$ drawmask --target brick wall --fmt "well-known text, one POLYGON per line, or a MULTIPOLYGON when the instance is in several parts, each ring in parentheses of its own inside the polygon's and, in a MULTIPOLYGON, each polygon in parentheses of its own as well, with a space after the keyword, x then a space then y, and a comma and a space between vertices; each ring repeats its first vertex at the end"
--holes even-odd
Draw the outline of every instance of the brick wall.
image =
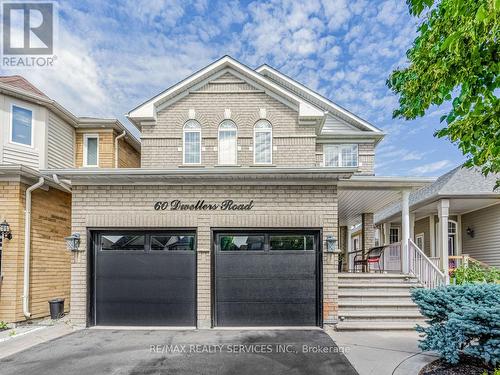
POLYGON ((127 141, 120 138, 118 148, 118 168, 140 168, 140 153, 131 146, 127 141))
POLYGON ((2 277, 0 284, 0 321, 11 322, 17 321, 20 314, 22 315, 22 308, 20 304, 22 291, 22 279, 23 259, 24 243, 22 234, 24 230, 24 190, 19 182, 0 182, 0 221, 7 220, 10 225, 13 236, 12 240, 3 239, 2 264, 1 268, 2 277))
POLYGON ((183 125, 189 118, 189 110, 194 109, 197 121, 201 124, 202 144, 202 166, 215 166, 218 160, 217 141, 219 124, 224 120, 225 109, 230 109, 232 119, 238 127, 238 164, 244 166, 253 165, 253 138, 254 124, 261 118, 260 109, 265 108, 267 118, 273 126, 273 164, 280 166, 316 166, 315 141, 315 130, 311 127, 298 125, 298 113, 277 100, 263 93, 222 93, 193 93, 189 95, 158 113, 157 125, 151 126, 142 126, 142 166, 146 168, 176 167, 182 164, 182 145, 183 125))
POLYGON ((84 149, 83 144, 84 134, 99 134, 99 168, 114 168, 114 141, 115 133, 113 129, 78 129, 76 135, 76 145, 75 149, 76 155, 75 154, 76 167, 79 168, 83 166, 83 155, 84 149))
MULTIPOLYGON (((211 304, 210 253, 211 228, 322 228, 324 238, 329 234, 337 235, 337 200, 336 187, 316 186, 154 186, 73 186, 73 231, 82 234, 81 249, 86 249, 86 228, 196 228, 198 239, 198 327, 206 327, 210 325, 211 304), (157 200, 168 201, 174 199, 195 202, 199 199, 210 201, 220 201, 224 199, 231 199, 244 202, 254 199, 254 208, 250 211, 240 212, 214 211, 209 213, 191 212, 154 211, 153 206, 157 200)), ((73 256, 72 263, 71 320, 78 325, 85 325, 87 317, 87 252, 83 251, 73 256)), ((323 253, 324 297, 323 303, 325 324, 336 318, 337 308, 337 254, 323 253)))
MULTIPOLYGON (((47 190, 38 189, 32 193, 32 207, 30 281, 30 299, 29 308, 33 318, 43 317, 49 315, 48 300, 55 297, 66 298, 65 307, 69 312, 70 272, 70 255, 66 248, 64 237, 70 235, 71 201, 71 195, 51 188, 47 190)), ((0 284, 0 320, 11 322, 21 321, 25 319, 22 311, 24 244, 24 223, 25 193, 27 186, 18 182, 0 182, 0 219, 5 219, 9 222, 13 235, 13 240, 4 240, 4 244, 2 256, 2 274, 3 278, 0 284)))

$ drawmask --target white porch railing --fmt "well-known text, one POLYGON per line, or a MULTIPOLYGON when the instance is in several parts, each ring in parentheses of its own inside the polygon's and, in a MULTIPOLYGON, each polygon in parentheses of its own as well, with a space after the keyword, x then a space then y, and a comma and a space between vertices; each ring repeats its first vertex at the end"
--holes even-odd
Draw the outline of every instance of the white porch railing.
POLYGON ((422 284, 426 288, 435 288, 447 284, 447 276, 435 264, 433 260, 429 259, 421 249, 410 239, 408 245, 409 259, 409 270, 422 284))

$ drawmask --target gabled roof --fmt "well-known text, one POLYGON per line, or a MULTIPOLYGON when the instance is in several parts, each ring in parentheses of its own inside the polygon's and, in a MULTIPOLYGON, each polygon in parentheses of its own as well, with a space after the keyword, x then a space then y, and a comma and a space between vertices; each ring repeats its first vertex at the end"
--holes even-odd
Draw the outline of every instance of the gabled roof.
POLYGON ((225 56, 195 73, 152 98, 130 111, 127 116, 136 126, 142 121, 155 121, 156 107, 184 93, 190 88, 201 83, 218 72, 226 69, 230 69, 238 74, 244 76, 267 91, 271 92, 289 101, 298 107, 299 117, 313 119, 320 119, 325 115, 324 111, 313 104, 294 93, 286 89, 229 56, 225 56))
POLYGON ((136 150, 140 150, 140 141, 117 119, 102 119, 86 117, 78 117, 73 114, 56 101, 50 98, 23 77, 17 76, 6 76, 0 77, 0 94, 5 94, 12 97, 18 98, 22 100, 40 105, 45 107, 54 113, 75 128, 82 127, 98 127, 109 126, 118 131, 126 131, 127 135, 126 139, 136 150))
POLYGON ((362 130, 379 133, 383 136, 383 132, 368 122, 355 115, 337 104, 315 92, 305 86, 268 65, 265 64, 256 69, 256 71, 279 85, 292 91, 301 97, 316 105, 325 111, 327 111, 345 120, 350 124, 353 125, 362 130))
POLYGON ((49 97, 23 77, 18 75, 11 76, 0 76, 0 82, 19 89, 47 98, 49 97))
MULTIPOLYGON (((461 166, 459 166, 438 178, 435 182, 416 191, 410 194, 410 210, 443 198, 500 198, 500 189, 494 190, 496 182, 500 178, 500 174, 490 174, 486 177, 481 174, 479 168, 473 168, 469 169, 461 166)), ((375 222, 379 222, 401 212, 401 204, 399 203, 385 208, 375 215, 375 222)))

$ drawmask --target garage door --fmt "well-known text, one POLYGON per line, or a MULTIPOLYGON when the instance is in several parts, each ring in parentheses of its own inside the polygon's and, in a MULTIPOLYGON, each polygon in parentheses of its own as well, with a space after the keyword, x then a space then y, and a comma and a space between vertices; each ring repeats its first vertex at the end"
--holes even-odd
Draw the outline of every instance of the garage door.
POLYGON ((215 322, 217 326, 315 326, 319 324, 319 279, 318 234, 313 232, 227 232, 215 234, 215 322))
POLYGON ((95 324, 100 325, 168 326, 195 326, 196 276, 196 241, 194 233, 184 232, 100 232, 93 235, 95 252, 94 261, 94 312, 95 324))

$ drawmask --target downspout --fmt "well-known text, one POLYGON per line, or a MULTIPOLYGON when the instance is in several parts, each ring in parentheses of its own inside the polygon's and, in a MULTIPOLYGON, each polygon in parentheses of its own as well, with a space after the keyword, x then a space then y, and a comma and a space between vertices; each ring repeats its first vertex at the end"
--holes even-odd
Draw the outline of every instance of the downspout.
POLYGON ((65 190, 70 193, 72 192, 70 187, 61 181, 59 179, 57 175, 58 174, 53 174, 52 177, 55 183, 62 187, 65 190))
POLYGON ((23 297, 23 313, 26 318, 30 318, 32 314, 28 311, 29 297, 30 269, 31 235, 31 193, 35 190, 39 188, 43 185, 45 181, 43 177, 40 177, 38 182, 30 187, 26 190, 25 201, 26 208, 25 209, 25 217, 24 260, 24 272, 23 297))
POLYGON ((124 137, 126 136, 127 132, 125 131, 123 131, 123 133, 119 135, 115 138, 115 168, 118 168, 119 154, 118 146, 119 144, 119 140, 124 137))

